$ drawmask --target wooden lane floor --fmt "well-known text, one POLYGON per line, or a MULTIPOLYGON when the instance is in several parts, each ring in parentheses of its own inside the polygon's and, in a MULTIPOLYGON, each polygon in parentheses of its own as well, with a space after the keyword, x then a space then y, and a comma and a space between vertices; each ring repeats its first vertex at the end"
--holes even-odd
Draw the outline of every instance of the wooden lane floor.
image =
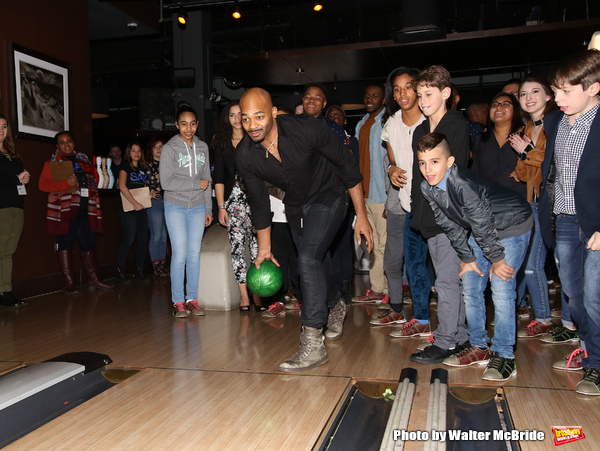
MULTIPOLYGON (((403 367, 412 366, 419 371, 419 389, 424 390, 425 406, 431 370, 444 365, 422 365, 410 362, 409 357, 421 339, 392 339, 387 335, 393 328, 369 326, 369 318, 379 313, 376 305, 354 305, 349 309, 342 338, 326 344, 329 356, 327 364, 296 376, 277 372, 278 365, 297 351, 300 326, 299 313, 292 313, 267 321, 259 313, 221 312, 209 311, 204 318, 174 319, 171 314, 168 281, 122 284, 109 291, 84 291, 75 297, 57 293, 31 299, 28 306, 18 310, 0 309, 0 369, 40 362, 67 352, 92 351, 107 354, 113 359, 112 367, 142 369, 140 373, 14 443, 6 449, 32 449, 58 437, 64 442, 72 432, 77 438, 70 445, 45 447, 44 449, 311 449, 353 379, 397 380, 403 367)), ((542 345, 538 339, 521 339, 517 347, 518 375, 504 384, 482 381, 483 367, 449 368, 450 385, 504 387, 516 429, 537 428, 550 436, 552 425, 583 426, 587 437, 577 445, 596 447, 599 442, 595 429, 598 422, 600 399, 575 394, 573 390, 583 373, 568 373, 551 369, 551 364, 573 350, 573 345, 542 345)), ((414 412, 408 430, 423 430, 425 415, 414 412)), ((521 443, 524 449, 544 449, 545 443, 521 443)), ((408 316, 412 313, 409 303, 405 309, 408 316)))

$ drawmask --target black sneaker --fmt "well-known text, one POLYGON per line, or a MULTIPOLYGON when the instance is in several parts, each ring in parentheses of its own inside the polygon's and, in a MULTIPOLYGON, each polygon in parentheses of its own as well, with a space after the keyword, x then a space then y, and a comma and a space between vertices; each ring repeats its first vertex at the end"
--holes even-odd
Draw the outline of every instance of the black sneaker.
POLYGON ((415 353, 410 356, 410 360, 418 363, 427 364, 431 364, 442 363, 446 358, 451 356, 456 353, 456 348, 451 350, 443 349, 433 344, 420 351, 415 353))
POLYGON ((543 343, 552 344, 561 344, 571 342, 578 342, 579 340, 577 330, 571 330, 561 325, 562 326, 555 326, 548 334, 543 336, 539 338, 543 343))
POLYGON ((493 352, 490 359, 487 367, 482 377, 484 380, 497 381, 495 382, 505 381, 511 378, 512 376, 517 374, 516 364, 514 358, 512 359, 502 357, 495 352, 493 352))
POLYGON ((149 277, 145 275, 143 268, 137 267, 134 273, 134 278, 141 281, 143 280, 147 280, 148 278, 149 277))
POLYGON ((121 282, 130 282, 130 278, 127 275, 124 268, 117 268, 117 274, 116 279, 121 282))
POLYGON ((583 379, 578 383, 576 388, 576 392, 581 394, 588 395, 596 396, 600 395, 600 369, 596 368, 588 368, 585 372, 583 379))
POLYGON ((27 305, 26 303, 15 296, 12 291, 8 291, 0 293, 0 305, 6 307, 13 307, 18 308, 27 305))

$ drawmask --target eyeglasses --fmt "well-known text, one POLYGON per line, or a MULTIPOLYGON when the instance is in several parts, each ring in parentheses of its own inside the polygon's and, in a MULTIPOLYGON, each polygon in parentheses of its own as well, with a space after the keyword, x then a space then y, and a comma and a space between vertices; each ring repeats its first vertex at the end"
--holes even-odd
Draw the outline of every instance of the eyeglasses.
POLYGON ((511 106, 512 106, 512 102, 508 101, 505 101, 501 102, 495 102, 491 104, 491 108, 500 108, 498 107, 507 108, 511 106))

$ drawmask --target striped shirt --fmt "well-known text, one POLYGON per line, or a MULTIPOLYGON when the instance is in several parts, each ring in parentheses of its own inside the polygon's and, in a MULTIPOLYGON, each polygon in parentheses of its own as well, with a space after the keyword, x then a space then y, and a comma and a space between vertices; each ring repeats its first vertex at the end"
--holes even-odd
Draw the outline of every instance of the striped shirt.
POLYGON ((573 215, 577 214, 575 205, 574 190, 580 162, 592 123, 595 118, 600 104, 596 104, 594 107, 577 118, 571 127, 568 116, 564 115, 559 123, 556 139, 554 156, 556 168, 555 199, 553 212, 556 214, 564 214, 573 215))

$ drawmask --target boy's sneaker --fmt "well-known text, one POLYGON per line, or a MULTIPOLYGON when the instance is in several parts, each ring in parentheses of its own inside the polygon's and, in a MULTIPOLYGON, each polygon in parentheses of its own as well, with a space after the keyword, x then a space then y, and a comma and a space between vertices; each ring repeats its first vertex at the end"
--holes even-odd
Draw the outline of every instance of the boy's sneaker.
POLYGON ((389 334, 391 337, 398 338, 406 338, 415 337, 419 336, 424 337, 428 336, 431 332, 430 324, 422 324, 417 321, 413 317, 413 319, 405 324, 400 328, 393 331, 389 334))
POLYGON ((206 314, 204 309, 200 306, 199 305, 197 300, 187 300, 185 306, 192 316, 205 316, 206 314))
POLYGON ((447 350, 439 347, 434 344, 427 347, 423 350, 413 354, 410 356, 410 360, 418 363, 425 364, 434 364, 443 362, 447 358, 448 358, 457 352, 456 349, 451 350, 447 350))
POLYGON ((410 286, 407 284, 403 283, 403 302, 410 303, 412 303, 412 295, 410 290, 410 286))
POLYGON ((185 306, 183 302, 178 302, 180 303, 173 303, 173 315, 177 318, 187 318, 189 315, 189 313, 185 306))
POLYGON ((378 307, 379 310, 387 310, 391 309, 389 295, 386 295, 382 300, 380 305, 378 307))
POLYGON ((387 325, 400 324, 407 323, 403 312, 398 313, 390 309, 387 313, 382 316, 371 319, 370 322, 371 325, 387 325))
POLYGON ((538 321, 534 320, 527 326, 525 330, 518 331, 517 336, 519 338, 530 338, 537 337, 548 334, 552 328, 552 324, 546 325, 538 321))
POLYGON ((517 317, 520 318, 528 318, 529 316, 529 309, 526 307, 528 306, 519 306, 517 310, 517 317))
POLYGON ((373 291, 369 289, 365 294, 352 298, 352 302, 361 303, 381 303, 385 296, 384 293, 378 293, 373 291))
POLYGON ((517 374, 516 364, 514 358, 505 358, 493 351, 487 367, 483 374, 482 379, 496 382, 505 381, 517 374))
POLYGON ((262 313, 262 318, 269 319, 274 318, 285 315, 286 313, 284 305, 282 302, 276 302, 271 305, 267 310, 262 313))
POLYGON ((552 344, 561 344, 571 342, 578 342, 579 340, 577 330, 572 330, 566 327, 561 325, 553 328, 547 335, 540 337, 540 339, 543 343, 552 344))
POLYGON ((464 349, 460 352, 447 358, 442 362, 446 365, 456 367, 465 367, 477 364, 480 365, 487 364, 490 359, 490 352, 489 348, 483 349, 473 345, 464 349))
POLYGON ((284 306, 286 310, 291 310, 298 311, 302 308, 301 307, 300 301, 296 298, 291 298, 288 300, 286 295, 286 299, 284 305, 284 306))
POLYGON ((429 336, 426 340, 422 342, 417 346, 417 350, 420 351, 424 350, 427 347, 431 345, 435 342, 435 338, 433 332, 431 332, 429 336))
POLYGON ((583 378, 577 385, 576 392, 585 395, 600 396, 600 369, 596 368, 587 369, 583 378))
POLYGON ((565 357, 561 360, 553 363, 552 367, 556 369, 564 370, 569 371, 577 371, 583 369, 582 363, 582 359, 587 357, 587 352, 581 348, 578 348, 570 354, 565 357))

